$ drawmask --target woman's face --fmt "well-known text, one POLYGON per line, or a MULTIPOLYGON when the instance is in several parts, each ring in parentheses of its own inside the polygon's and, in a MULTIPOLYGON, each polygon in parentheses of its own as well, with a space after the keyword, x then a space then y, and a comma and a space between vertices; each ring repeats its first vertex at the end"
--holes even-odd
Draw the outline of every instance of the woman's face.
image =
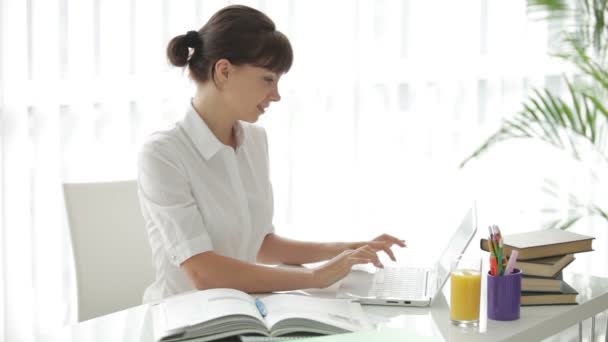
POLYGON ((229 74, 224 85, 224 95, 227 103, 234 114, 236 119, 248 122, 256 122, 261 114, 263 114, 271 102, 279 101, 281 98, 278 91, 278 83, 281 76, 265 68, 248 65, 244 65, 236 66, 232 65, 229 74))

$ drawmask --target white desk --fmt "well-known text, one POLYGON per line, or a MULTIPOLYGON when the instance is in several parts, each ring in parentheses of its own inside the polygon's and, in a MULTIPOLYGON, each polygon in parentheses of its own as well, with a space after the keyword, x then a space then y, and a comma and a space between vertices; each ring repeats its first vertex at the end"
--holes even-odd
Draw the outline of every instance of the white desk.
MULTIPOLYGON (((603 278, 568 274, 564 274, 564 279, 579 291, 579 305, 522 307, 520 320, 508 322, 487 320, 485 313, 485 298, 482 298, 481 309, 481 320, 479 328, 460 328, 450 324, 448 298, 449 283, 444 287, 443 295, 438 297, 431 308, 409 308, 374 306, 364 306, 364 310, 369 316, 371 321, 377 323, 377 330, 396 328, 399 336, 409 336, 418 340, 481 341, 536 341, 553 335, 580 322, 608 309, 608 279, 603 278)), ((122 342, 153 342, 151 318, 148 311, 148 305, 142 305, 133 308, 67 327, 53 336, 41 340, 45 342, 56 341, 66 342, 70 341, 77 342, 109 341, 122 342)), ((331 291, 320 290, 317 294, 331 296, 331 291)), ((347 340, 348 335, 343 335, 339 340, 347 340)), ((370 335, 381 333, 365 333, 366 338, 370 335)))

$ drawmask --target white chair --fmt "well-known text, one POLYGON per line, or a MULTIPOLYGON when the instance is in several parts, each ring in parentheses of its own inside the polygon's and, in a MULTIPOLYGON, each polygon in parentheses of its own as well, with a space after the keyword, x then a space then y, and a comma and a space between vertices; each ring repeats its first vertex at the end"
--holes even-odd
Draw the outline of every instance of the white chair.
POLYGON ((64 184, 63 188, 76 270, 78 305, 78 321, 82 321, 141 304, 145 288, 152 283, 154 276, 151 253, 139 204, 136 180, 104 183, 80 183, 64 184))

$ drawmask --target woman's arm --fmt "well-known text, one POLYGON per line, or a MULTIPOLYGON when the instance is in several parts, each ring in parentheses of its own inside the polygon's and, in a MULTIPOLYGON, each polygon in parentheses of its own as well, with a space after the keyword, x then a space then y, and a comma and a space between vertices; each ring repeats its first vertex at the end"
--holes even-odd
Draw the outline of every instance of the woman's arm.
POLYGON ((195 255, 183 262, 181 266, 197 289, 222 288, 233 288, 248 292, 270 292, 280 290, 291 290, 314 287, 312 270, 306 269, 283 269, 252 264, 217 254, 213 250, 195 255))
MULTIPOLYGON (((327 243, 298 241, 285 238, 273 233, 266 236, 258 253, 256 261, 267 264, 299 264, 312 263, 331 259, 345 251, 352 250, 368 245, 375 251, 384 251, 395 262, 394 255, 390 248, 395 244, 401 247, 405 247, 405 241, 386 234, 381 235, 370 241, 356 242, 337 242, 327 243)), ((382 267, 382 265, 379 261, 375 266, 382 267)))
POLYGON ((371 247, 366 245, 356 250, 349 250, 341 253, 326 264, 313 269, 289 269, 265 266, 247 263, 239 260, 219 255, 212 251, 197 254, 183 262, 181 266, 195 287, 200 290, 214 288, 232 288, 251 293, 256 293, 293 290, 307 288, 325 288, 347 275, 354 264, 378 263, 378 257, 371 247))
POLYGON ((354 249, 351 243, 338 242, 332 243, 312 242, 298 241, 285 238, 273 233, 266 235, 261 246, 257 256, 257 261, 266 264, 288 264, 297 265, 322 261, 330 259, 336 256, 342 252, 349 249, 354 249))

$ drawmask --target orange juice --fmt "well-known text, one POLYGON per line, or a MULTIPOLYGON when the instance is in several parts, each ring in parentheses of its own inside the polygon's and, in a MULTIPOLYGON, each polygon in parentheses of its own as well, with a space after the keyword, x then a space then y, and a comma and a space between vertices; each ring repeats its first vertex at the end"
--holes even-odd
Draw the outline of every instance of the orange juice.
POLYGON ((450 315, 452 320, 459 321, 475 321, 479 320, 480 301, 481 275, 478 270, 456 270, 451 272, 451 302, 450 315))

